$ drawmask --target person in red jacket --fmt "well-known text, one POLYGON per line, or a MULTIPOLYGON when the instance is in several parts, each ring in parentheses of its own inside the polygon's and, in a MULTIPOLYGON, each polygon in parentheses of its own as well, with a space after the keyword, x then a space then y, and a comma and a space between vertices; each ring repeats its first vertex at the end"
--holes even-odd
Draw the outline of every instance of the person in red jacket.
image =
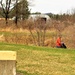
POLYGON ((61 37, 58 37, 56 41, 56 46, 57 48, 61 48, 61 37))
POLYGON ((65 44, 63 43, 65 42, 61 42, 61 37, 59 36, 56 41, 56 47, 59 48, 67 48, 65 44))

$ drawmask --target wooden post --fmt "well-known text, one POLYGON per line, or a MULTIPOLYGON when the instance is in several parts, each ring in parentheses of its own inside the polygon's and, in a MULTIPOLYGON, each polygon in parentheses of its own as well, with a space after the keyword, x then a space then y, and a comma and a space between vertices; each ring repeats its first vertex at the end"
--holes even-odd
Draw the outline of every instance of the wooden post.
POLYGON ((0 51, 0 75, 16 75, 16 52, 14 51, 0 51))

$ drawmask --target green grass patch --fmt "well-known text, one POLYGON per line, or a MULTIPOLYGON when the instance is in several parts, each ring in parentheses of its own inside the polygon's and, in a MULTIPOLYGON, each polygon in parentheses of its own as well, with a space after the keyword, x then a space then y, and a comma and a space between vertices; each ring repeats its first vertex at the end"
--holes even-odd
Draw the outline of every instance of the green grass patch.
POLYGON ((0 43, 0 49, 1 51, 4 50, 16 51, 17 53, 17 64, 16 68, 17 66, 17 71, 18 73, 22 73, 24 75, 75 75, 75 49, 68 49, 54 48, 44 47, 34 46, 30 46, 19 44, 14 44, 4 43, 0 43))

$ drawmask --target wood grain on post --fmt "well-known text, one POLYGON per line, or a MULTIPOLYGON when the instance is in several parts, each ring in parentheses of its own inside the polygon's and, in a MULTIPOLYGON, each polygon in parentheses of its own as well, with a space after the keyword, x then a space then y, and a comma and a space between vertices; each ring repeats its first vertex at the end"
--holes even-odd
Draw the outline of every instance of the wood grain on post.
POLYGON ((16 52, 14 51, 0 51, 0 75, 16 75, 16 52))

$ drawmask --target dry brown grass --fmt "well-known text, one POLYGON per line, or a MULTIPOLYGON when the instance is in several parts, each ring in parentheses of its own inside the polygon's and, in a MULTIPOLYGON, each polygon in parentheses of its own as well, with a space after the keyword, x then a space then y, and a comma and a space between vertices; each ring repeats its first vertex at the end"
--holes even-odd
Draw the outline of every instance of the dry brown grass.
MULTIPOLYGON (((62 21, 54 21, 56 20, 52 21, 51 26, 50 24, 50 29, 49 27, 47 31, 46 31, 45 46, 54 47, 55 47, 55 42, 58 35, 61 34, 62 36, 63 42, 66 44, 68 48, 75 48, 75 41, 74 36, 75 38, 75 27, 74 23, 67 21, 60 22, 62 21)), ((27 22, 25 21, 19 22, 18 25, 18 29, 13 22, 14 21, 10 21, 8 24, 8 26, 5 25, 5 21, 1 20, 0 21, 0 33, 1 31, 0 35, 1 33, 0 37, 3 33, 4 34, 3 38, 5 39, 1 41, 3 41, 13 43, 19 43, 23 44, 32 45, 34 44, 34 41, 32 40, 34 40, 31 35, 28 29, 27 25, 29 25, 29 24, 32 25, 34 23, 30 22, 28 23, 28 20, 27 22), (6 32, 8 33, 6 34, 10 33, 10 35, 6 35, 5 31, 6 32)), ((36 34, 36 30, 32 30, 32 31, 34 34, 35 36, 36 34)))
POLYGON ((70 26, 66 28, 65 29, 62 33, 64 35, 63 39, 69 48, 75 48, 75 37, 74 39, 75 35, 75 26, 73 25, 74 26, 70 26))

